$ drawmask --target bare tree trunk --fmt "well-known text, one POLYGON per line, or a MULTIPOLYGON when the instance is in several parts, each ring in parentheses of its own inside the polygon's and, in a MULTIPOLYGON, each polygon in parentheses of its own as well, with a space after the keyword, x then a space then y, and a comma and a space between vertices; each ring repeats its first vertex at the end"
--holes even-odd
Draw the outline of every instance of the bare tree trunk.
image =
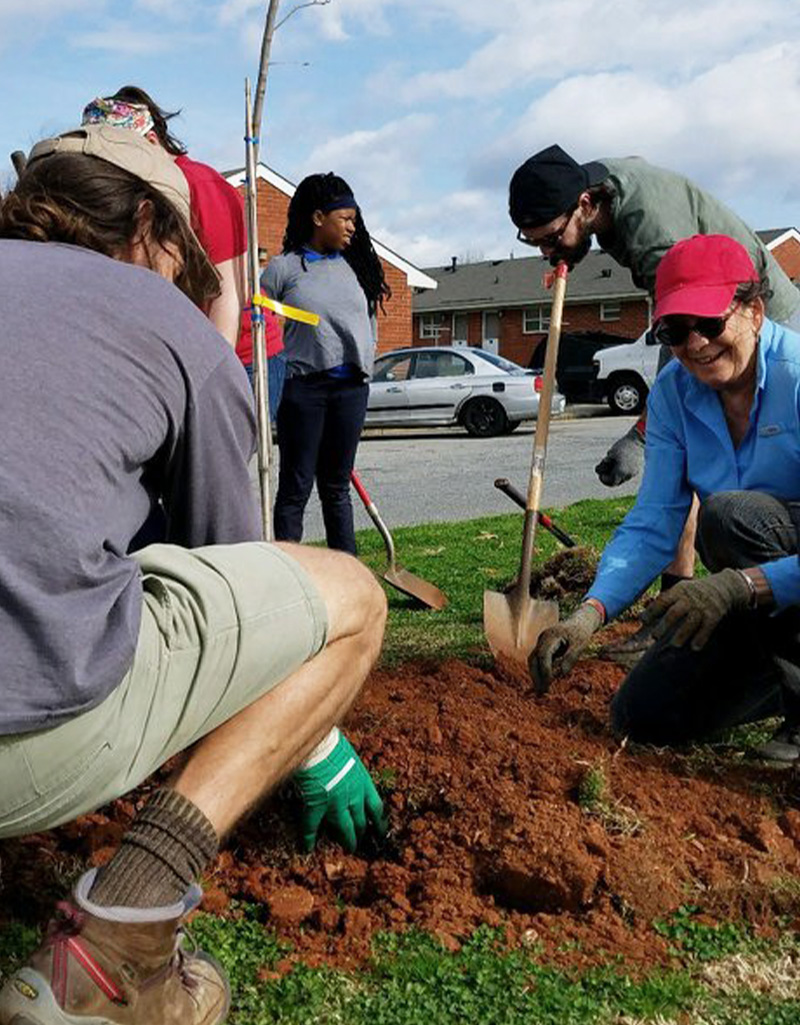
POLYGON ((262 39, 258 76, 256 84, 252 121, 252 126, 255 139, 255 160, 257 165, 259 156, 261 124, 269 63, 272 41, 280 0, 269 0, 264 32, 262 39))

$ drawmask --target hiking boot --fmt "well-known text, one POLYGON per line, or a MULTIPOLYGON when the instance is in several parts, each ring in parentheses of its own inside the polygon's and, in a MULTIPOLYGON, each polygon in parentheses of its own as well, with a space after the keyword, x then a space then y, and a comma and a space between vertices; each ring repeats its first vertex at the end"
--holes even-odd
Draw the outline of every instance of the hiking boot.
POLYGON ((218 1025, 224 1021, 229 1007, 229 988, 223 972, 213 959, 200 952, 189 953, 183 950, 180 920, 198 903, 202 892, 194 886, 182 901, 169 907, 146 909, 99 907, 87 899, 97 871, 84 875, 76 887, 73 901, 59 904, 59 915, 50 924, 44 943, 25 965, 13 974, 0 992, 0 1025, 103 1025, 218 1025))
POLYGON ((779 767, 792 767, 800 763, 800 725, 784 723, 773 735, 768 741, 755 747, 753 751, 756 756, 779 767))

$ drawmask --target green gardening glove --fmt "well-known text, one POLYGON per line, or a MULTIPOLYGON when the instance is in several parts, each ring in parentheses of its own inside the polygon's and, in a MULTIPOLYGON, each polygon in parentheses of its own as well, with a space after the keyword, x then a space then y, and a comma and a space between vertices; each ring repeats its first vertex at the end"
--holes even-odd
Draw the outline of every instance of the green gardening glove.
POLYGON ((680 647, 687 644, 696 651, 704 647, 716 627, 726 615, 734 611, 747 609, 750 605, 752 592, 742 574, 735 569, 727 568, 705 578, 681 582, 659 595, 640 617, 643 625, 638 634, 649 635, 657 641, 666 638, 673 647, 680 647))
POLYGON ((382 801, 368 772, 352 746, 341 733, 338 742, 330 754, 317 764, 309 768, 298 770, 293 777, 302 801, 302 828, 304 849, 310 852, 314 848, 320 827, 324 822, 347 851, 353 853, 370 823, 380 837, 388 831, 382 801))

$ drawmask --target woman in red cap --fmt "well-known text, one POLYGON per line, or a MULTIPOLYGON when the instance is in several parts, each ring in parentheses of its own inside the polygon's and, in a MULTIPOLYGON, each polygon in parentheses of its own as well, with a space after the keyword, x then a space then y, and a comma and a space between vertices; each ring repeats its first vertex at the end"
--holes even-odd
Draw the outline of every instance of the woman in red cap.
POLYGON ((635 741, 664 745, 707 739, 734 725, 780 714, 785 724, 758 752, 774 762, 800 763, 800 567, 798 560, 798 525, 800 521, 800 335, 765 318, 765 303, 770 294, 768 279, 760 276, 744 246, 725 235, 697 235, 676 244, 661 261, 656 278, 655 335, 676 357, 658 378, 650 396, 645 475, 636 502, 605 551, 594 582, 580 608, 568 619, 543 634, 531 658, 531 672, 540 691, 546 691, 554 675, 570 670, 595 630, 634 602, 670 561, 695 492, 701 500, 697 548, 710 576, 681 583, 660 595, 643 614, 643 626, 630 650, 646 649, 611 703, 614 731, 635 741))

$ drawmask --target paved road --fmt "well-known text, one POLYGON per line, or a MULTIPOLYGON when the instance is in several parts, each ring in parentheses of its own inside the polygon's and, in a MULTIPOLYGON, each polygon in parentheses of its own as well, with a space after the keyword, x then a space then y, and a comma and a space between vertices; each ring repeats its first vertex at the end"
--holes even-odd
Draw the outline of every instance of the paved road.
MULTIPOLYGON (((510 436, 489 440, 474 439, 459 430, 368 432, 360 444, 356 465, 389 527, 439 521, 466 519, 511 511, 513 503, 493 487, 494 478, 506 475, 523 493, 527 486, 535 425, 524 425, 510 436)), ((638 478, 614 491, 601 484, 592 470, 611 444, 634 422, 634 418, 604 416, 600 414, 587 419, 557 420, 551 423, 543 504, 558 508, 582 498, 634 493, 638 486, 638 478)), ((306 539, 311 540, 324 536, 318 502, 314 493, 306 515, 306 539)), ((357 529, 372 524, 353 493, 357 529)))

